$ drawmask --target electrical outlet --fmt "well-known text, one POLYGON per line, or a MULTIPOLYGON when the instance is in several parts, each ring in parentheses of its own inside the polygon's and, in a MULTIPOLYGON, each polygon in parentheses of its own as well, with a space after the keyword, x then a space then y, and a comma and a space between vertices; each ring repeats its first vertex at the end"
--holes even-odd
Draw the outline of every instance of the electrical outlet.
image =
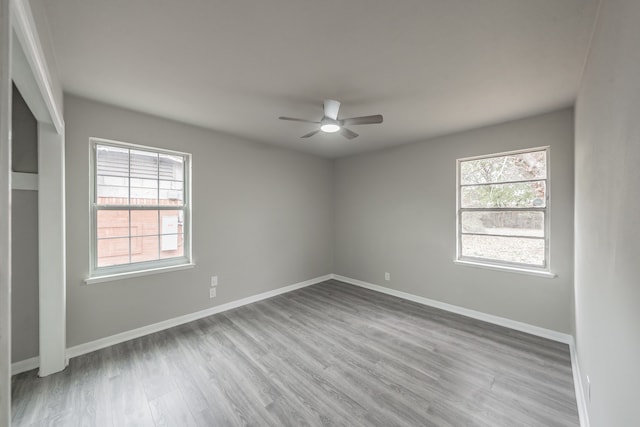
POLYGON ((390 281, 390 274, 389 272, 385 272, 385 281, 390 281))
POLYGON ((218 276, 211 276, 211 287, 214 287, 218 285, 218 276))
POLYGON ((210 288, 210 294, 209 292, 210 299, 215 298, 217 294, 216 290, 218 290, 215 287, 214 288, 210 288))
POLYGON ((591 385, 590 378, 587 374, 586 378, 587 382, 587 401, 590 401, 591 397, 591 385))

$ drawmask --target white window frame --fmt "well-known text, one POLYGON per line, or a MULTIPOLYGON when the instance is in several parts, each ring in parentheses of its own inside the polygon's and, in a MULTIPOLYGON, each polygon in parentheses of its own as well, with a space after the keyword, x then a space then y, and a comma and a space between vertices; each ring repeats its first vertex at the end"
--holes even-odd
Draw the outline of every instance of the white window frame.
MULTIPOLYGON (((463 158, 456 159, 456 253, 455 262, 476 267, 510 271, 549 277, 556 277, 551 271, 550 258, 550 193, 550 173, 551 169, 550 154, 550 146, 537 147, 463 158), (502 157, 540 151, 546 151, 546 177, 542 179, 536 179, 536 181, 545 181, 545 207, 519 208, 461 208, 461 199, 461 166, 463 162, 476 160, 502 157), (462 212, 500 211, 515 211, 535 211, 544 213, 544 237, 545 249, 543 266, 483 258, 466 256, 462 256, 462 235, 467 233, 462 233, 462 212)), ((526 182, 530 180, 508 181, 508 183, 526 182)), ((519 236, 504 236, 508 237, 521 237, 519 236)), ((527 238, 531 236, 522 236, 527 238)))
POLYGON ((191 188, 192 184, 192 161, 190 153, 181 152, 143 145, 92 137, 90 141, 90 201, 91 223, 90 262, 90 276, 84 281, 89 284, 169 271, 179 270, 192 267, 192 220, 191 216, 192 206, 191 188), (184 157, 184 199, 182 206, 164 205, 98 205, 96 201, 97 191, 97 162, 96 149, 97 145, 104 145, 127 149, 140 150, 162 154, 184 157), (102 210, 184 210, 183 239, 184 255, 179 257, 101 267, 97 266, 97 211, 102 210))

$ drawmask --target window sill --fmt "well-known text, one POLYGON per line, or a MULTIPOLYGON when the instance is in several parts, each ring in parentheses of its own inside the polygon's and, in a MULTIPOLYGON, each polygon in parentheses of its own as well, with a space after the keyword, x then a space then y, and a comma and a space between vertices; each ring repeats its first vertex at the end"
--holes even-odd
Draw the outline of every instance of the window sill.
POLYGON ((154 268, 121 273, 90 277, 84 280, 85 284, 89 285, 99 283, 120 280, 156 274, 181 270, 190 269, 195 267, 195 263, 189 263, 187 264, 183 264, 171 266, 154 268))
POLYGON ((558 276, 551 272, 529 269, 522 267, 518 267, 504 266, 471 261, 461 260, 454 260, 454 263, 466 266, 477 268, 511 272, 515 273, 535 276, 547 278, 554 278, 558 276))

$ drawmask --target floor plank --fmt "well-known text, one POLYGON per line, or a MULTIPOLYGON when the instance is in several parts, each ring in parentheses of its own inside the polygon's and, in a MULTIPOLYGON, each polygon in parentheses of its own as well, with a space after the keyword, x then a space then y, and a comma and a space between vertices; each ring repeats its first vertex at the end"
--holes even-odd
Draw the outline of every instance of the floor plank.
POLYGON ((72 359, 67 370, 46 378, 38 378, 35 370, 17 375, 12 380, 14 426, 54 425, 59 426, 225 426, 248 425, 292 426, 334 425, 339 426, 579 426, 568 346, 551 341, 332 280, 324 282, 72 359))

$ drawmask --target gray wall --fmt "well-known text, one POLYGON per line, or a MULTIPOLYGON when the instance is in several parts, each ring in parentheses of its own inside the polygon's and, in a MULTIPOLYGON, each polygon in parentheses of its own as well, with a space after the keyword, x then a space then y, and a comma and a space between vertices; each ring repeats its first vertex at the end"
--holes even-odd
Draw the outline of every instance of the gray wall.
POLYGON ((37 149, 38 141, 38 135, 37 122, 15 85, 13 85, 12 110, 12 169, 14 172, 31 173, 38 173, 38 153, 37 149))
MULTIPOLYGON (((12 362, 24 360, 38 355, 39 340, 38 333, 39 329, 38 244, 38 191, 12 190, 12 197, 12 353, 12 362)), ((15 172, 37 173, 38 168, 37 151, 37 122, 19 92, 14 85, 12 103, 12 167, 15 172)))
POLYGON ((336 160, 335 173, 335 273, 440 301, 566 333, 572 330, 573 248, 573 110, 566 110, 434 139, 424 142, 336 160), (551 269, 559 277, 552 279, 464 266, 454 263, 456 238, 455 230, 456 158, 550 145, 551 269), (384 282, 384 272, 391 272, 391 281, 384 282))
POLYGON ((72 346, 295 283, 332 273, 332 164, 329 160, 257 143, 71 96, 65 96, 66 147, 67 279, 67 345, 72 346), (89 137, 99 137, 193 153, 193 252, 196 264, 194 269, 90 285, 82 283, 89 271, 90 221, 89 214, 89 137), (218 297, 212 300, 208 298, 210 275, 219 275, 218 297))
POLYGON ((38 195, 37 191, 12 190, 12 197, 12 339, 12 363, 39 355, 39 298, 38 275, 38 195))
POLYGON ((576 214, 575 219, 576 241, 576 334, 579 362, 584 388, 587 374, 591 380, 591 397, 588 407, 592 427, 609 426, 623 427, 640 425, 640 394, 638 387, 640 383, 640 85, 640 2, 636 0, 604 0, 593 41, 576 107, 576 214))

